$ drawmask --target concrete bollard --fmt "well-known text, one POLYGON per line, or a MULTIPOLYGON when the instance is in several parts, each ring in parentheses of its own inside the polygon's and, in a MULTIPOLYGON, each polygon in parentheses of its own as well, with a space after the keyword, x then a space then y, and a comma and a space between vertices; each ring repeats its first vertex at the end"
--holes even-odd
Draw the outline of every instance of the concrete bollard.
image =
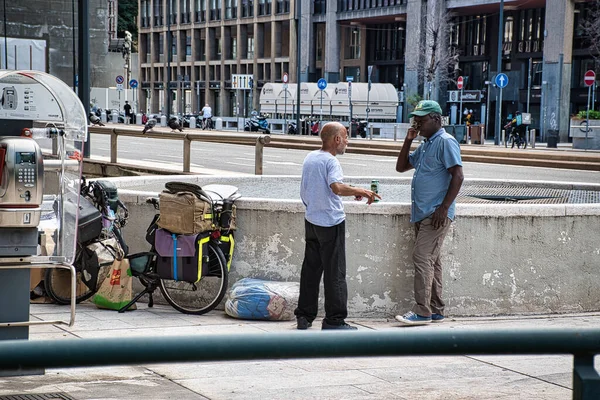
POLYGON ((142 125, 142 115, 141 113, 137 113, 136 115, 135 122, 136 120, 136 125, 142 125))
POLYGON ((160 118, 160 126, 162 127, 166 127, 167 125, 167 117, 163 115, 160 118))
POLYGON ((373 126, 370 122, 369 124, 369 128, 368 126, 369 132, 369 140, 372 140, 373 138, 373 126))
POLYGON ((255 152, 255 175, 263 175, 263 153, 264 145, 270 143, 270 136, 264 135, 265 136, 260 136, 256 139, 255 152))
POLYGON ((118 117, 119 115, 117 111, 116 110, 112 110, 111 117, 111 122, 116 124, 117 122, 118 124, 118 117))
POLYGON ((396 141, 397 139, 397 132, 398 128, 397 124, 394 124, 394 129, 393 140, 396 141))
POLYGON ((530 132, 530 142, 531 148, 535 148, 536 132, 536 130, 534 129, 532 129, 528 132, 530 132))
POLYGON ((189 127, 193 129, 196 128, 196 118, 194 117, 190 117, 189 122, 189 127))
POLYGON ((216 118, 215 123, 215 130, 222 130, 223 128, 223 120, 220 118, 216 118))
POLYGON ((102 123, 106 124, 107 122, 107 115, 105 111, 103 109, 100 114, 100 119, 102 123))
POLYGON ((502 130, 501 133, 501 139, 503 144, 504 142, 505 147, 507 147, 507 143, 505 139, 505 135, 506 131, 504 130, 502 130))

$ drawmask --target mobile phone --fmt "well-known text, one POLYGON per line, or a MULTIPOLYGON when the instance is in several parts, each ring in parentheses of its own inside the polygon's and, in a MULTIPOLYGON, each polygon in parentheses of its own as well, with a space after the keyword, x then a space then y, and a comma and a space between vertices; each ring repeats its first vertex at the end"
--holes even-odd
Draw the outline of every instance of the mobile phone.
POLYGON ((417 130, 419 130, 419 124, 415 121, 414 117, 412 118, 410 118, 410 124, 411 128, 413 128, 417 130))

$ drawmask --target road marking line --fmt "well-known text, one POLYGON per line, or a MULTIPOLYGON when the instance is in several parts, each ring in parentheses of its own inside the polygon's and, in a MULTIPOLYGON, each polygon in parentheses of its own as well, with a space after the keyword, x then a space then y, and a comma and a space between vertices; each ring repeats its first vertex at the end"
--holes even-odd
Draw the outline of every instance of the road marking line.
POLYGON ((251 164, 246 164, 238 163, 230 162, 226 162, 226 164, 237 165, 244 166, 248 166, 252 167, 255 165, 251 164))
POLYGON ((264 161, 269 164, 282 165, 287 165, 298 166, 301 164, 293 162, 288 162, 270 161, 264 161))

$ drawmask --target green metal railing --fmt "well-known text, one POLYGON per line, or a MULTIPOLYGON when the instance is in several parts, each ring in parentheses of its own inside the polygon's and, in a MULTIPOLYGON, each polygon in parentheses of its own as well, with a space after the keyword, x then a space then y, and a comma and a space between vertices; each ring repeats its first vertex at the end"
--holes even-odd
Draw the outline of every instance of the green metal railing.
POLYGON ((573 377, 573 400, 600 400, 600 377, 594 367, 594 355, 600 353, 600 329, 455 329, 415 330, 410 328, 385 331, 333 332, 306 332, 294 331, 283 333, 239 334, 163 337, 113 338, 49 341, 0 341, 0 370, 22 370, 40 368, 80 367, 156 363, 294 358, 441 355, 541 355, 574 354, 573 377))

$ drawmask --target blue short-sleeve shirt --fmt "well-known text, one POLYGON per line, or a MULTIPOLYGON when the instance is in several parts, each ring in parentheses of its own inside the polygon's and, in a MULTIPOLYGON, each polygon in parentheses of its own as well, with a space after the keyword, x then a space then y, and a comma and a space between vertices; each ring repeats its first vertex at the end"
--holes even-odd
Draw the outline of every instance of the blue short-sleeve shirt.
MULTIPOLYGON (((432 215, 435 210, 441 205, 447 193, 452 176, 447 169, 456 166, 462 166, 459 144, 454 137, 449 134, 442 128, 428 139, 425 139, 417 149, 409 155, 409 162, 415 169, 413 176, 411 188, 411 223, 419 222, 432 215)), ((455 200, 448 209, 448 217, 453 220, 455 216, 455 200)))
POLYGON ((306 220, 315 225, 323 227, 329 227, 337 225, 346 220, 341 197, 335 194, 330 187, 332 183, 343 183, 343 172, 338 159, 328 152, 320 150, 316 150, 309 153, 305 159, 303 164, 300 196, 306 208, 306 212, 305 216, 306 220))

